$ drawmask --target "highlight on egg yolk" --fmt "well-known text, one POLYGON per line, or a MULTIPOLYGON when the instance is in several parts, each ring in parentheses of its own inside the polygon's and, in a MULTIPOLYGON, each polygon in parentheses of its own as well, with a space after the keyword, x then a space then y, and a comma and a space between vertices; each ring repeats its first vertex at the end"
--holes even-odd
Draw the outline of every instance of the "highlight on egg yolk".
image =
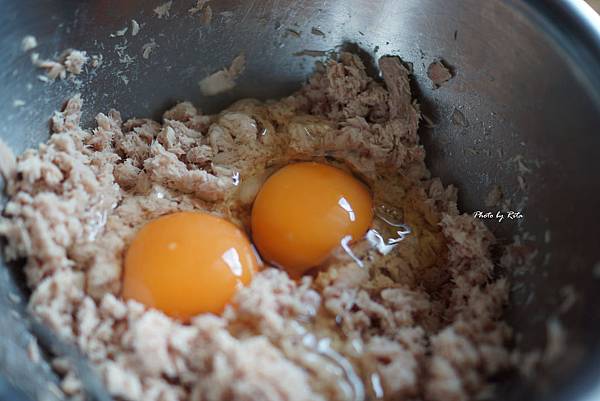
POLYGON ((339 247, 342 240, 349 235, 353 241, 360 239, 368 229, 373 219, 372 198, 368 189, 361 181, 344 171, 328 165, 312 162, 303 162, 286 166, 279 170, 266 181, 259 192, 253 206, 251 220, 253 241, 263 258, 276 265, 285 268, 292 277, 299 277, 308 270, 324 262, 335 248, 339 247))
POLYGON ((151 307, 159 309, 170 316, 186 320, 199 313, 205 312, 220 313, 238 288, 249 283, 253 274, 258 267, 257 255, 243 232, 233 224, 225 220, 205 213, 195 212, 178 212, 161 217, 145 225, 136 235, 127 251, 125 259, 122 294, 125 299, 133 299, 151 307))

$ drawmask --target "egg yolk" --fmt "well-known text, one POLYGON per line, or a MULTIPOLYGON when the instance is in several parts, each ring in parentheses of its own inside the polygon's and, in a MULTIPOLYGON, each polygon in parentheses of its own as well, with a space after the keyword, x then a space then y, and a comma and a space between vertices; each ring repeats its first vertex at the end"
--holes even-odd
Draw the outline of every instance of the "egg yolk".
POLYGON ((279 170, 266 181, 259 192, 253 206, 251 220, 253 241, 263 258, 276 265, 285 268, 292 277, 299 277, 308 270, 324 262, 335 248, 339 247, 343 240, 359 240, 365 233, 371 224, 373 216, 371 195, 367 187, 353 176, 340 169, 328 165, 312 162, 303 162, 286 166, 279 170))
POLYGON ((125 299, 132 299, 161 310, 170 316, 184 320, 203 312, 220 313, 238 288, 249 283, 253 273, 257 270, 259 262, 252 246, 242 231, 231 223, 223 219, 205 213, 193 212, 179 212, 161 217, 145 225, 136 235, 127 251, 125 259, 122 295, 125 299))

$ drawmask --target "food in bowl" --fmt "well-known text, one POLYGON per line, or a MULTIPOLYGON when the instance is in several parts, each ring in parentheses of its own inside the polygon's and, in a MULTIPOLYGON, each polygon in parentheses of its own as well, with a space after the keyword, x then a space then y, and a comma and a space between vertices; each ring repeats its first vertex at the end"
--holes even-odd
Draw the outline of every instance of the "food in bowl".
MULTIPOLYGON (((370 77, 358 55, 342 52, 337 59, 317 64, 315 72, 300 90, 278 101, 240 100, 216 115, 206 115, 186 101, 164 112, 162 122, 139 118, 125 120, 114 110, 96 116, 97 128, 84 129, 79 126, 83 99, 76 95, 52 119, 53 136, 36 150, 27 150, 5 169, 9 198, 0 227, 7 242, 7 259, 24 258, 32 312, 61 336, 76 343, 94 364, 110 394, 122 400, 367 400, 386 399, 467 400, 489 393, 491 376, 511 367, 510 328, 501 318, 508 295, 507 280, 496 275, 489 249, 495 238, 482 222, 457 210, 457 190, 430 176, 418 135, 420 109, 410 90, 410 71, 397 56, 383 56, 379 61, 383 81, 370 77)), ((77 396, 76 373, 58 359, 64 375, 63 390, 77 396)))

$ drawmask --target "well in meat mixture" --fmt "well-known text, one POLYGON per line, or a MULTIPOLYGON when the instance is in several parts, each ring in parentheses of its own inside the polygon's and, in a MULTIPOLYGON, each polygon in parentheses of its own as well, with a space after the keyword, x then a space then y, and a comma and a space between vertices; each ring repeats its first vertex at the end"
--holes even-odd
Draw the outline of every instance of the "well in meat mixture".
MULTIPOLYGON (((490 391, 489 378, 509 366, 509 328, 501 319, 508 293, 507 281, 495 277, 489 249, 495 238, 481 222, 456 210, 457 190, 430 176, 417 133, 420 117, 419 106, 410 93, 409 72, 398 57, 386 56, 379 60, 383 81, 370 78, 358 56, 343 52, 338 59, 317 65, 315 72, 299 91, 278 101, 240 100, 216 115, 206 115, 189 103, 181 103, 164 113, 162 122, 137 118, 124 121, 116 110, 96 116, 97 128, 80 128, 82 99, 77 95, 52 117, 52 137, 36 150, 28 150, 4 167, 9 197, 0 226, 0 233, 8 240, 4 255, 9 259, 25 259, 25 273, 32 292, 28 308, 62 337, 76 343, 95 366, 108 391, 119 400, 193 401, 259 400, 273 401, 358 400, 403 400, 456 401, 473 399, 490 391), (265 266, 246 287, 240 289, 222 315, 200 314, 185 324, 136 302, 120 299, 122 260, 129 242, 143 224, 168 213, 193 210, 207 211, 247 228, 253 199, 266 177, 279 167, 300 160, 320 161, 346 169, 369 185, 376 206, 410 228, 410 233, 392 249, 377 249, 367 239, 352 245, 352 255, 337 251, 319 272, 296 281, 277 268, 265 266)), ((81 398, 79 381, 64 359, 56 358, 52 364, 63 377, 62 388, 67 395, 81 398)), ((386 234, 385 222, 375 218, 373 227, 386 234)))

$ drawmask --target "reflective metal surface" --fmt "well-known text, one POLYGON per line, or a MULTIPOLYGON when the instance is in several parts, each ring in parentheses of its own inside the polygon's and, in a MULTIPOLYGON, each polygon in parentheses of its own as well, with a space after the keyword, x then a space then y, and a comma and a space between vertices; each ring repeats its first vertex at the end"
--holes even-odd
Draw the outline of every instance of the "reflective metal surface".
MULTIPOLYGON (((48 116, 71 95, 80 91, 86 103, 84 120, 89 123, 95 113, 117 107, 125 117, 155 115, 178 100, 189 99, 206 111, 214 111, 241 97, 277 98, 297 88, 313 68, 314 58, 292 55, 303 50, 355 49, 368 59, 385 54, 396 54, 413 64, 416 90, 424 112, 435 124, 421 130, 432 172, 460 188, 461 205, 465 211, 486 210, 484 199, 495 184, 501 185, 512 206, 522 212, 525 219, 492 225, 500 240, 507 243, 519 232, 530 232, 529 246, 537 247, 536 270, 513 278, 512 304, 507 312, 525 349, 540 348, 545 342, 545 320, 557 315, 567 329, 570 350, 557 365, 539 374, 537 385, 529 385, 517 377, 498 378, 498 400, 588 400, 600 375, 600 279, 593 277, 593 266, 600 261, 600 42, 599 18, 581 1, 453 0, 296 1, 282 0, 246 1, 221 0, 211 2, 215 16, 209 27, 187 13, 193 1, 175 1, 169 18, 158 19, 151 10, 162 2, 158 1, 0 0, 0 116, 0 136, 18 152, 48 138, 48 116), (39 81, 28 54, 21 51, 20 42, 27 33, 38 37, 41 58, 56 55, 66 48, 78 48, 103 57, 102 66, 80 77, 80 83, 68 80, 47 84, 39 81), (242 51, 247 57, 247 68, 234 91, 214 98, 202 97, 195 82, 228 64, 242 51), (457 72, 454 80, 434 91, 425 75, 427 64, 440 56, 457 72), (572 285, 578 297, 568 313, 559 312, 564 285, 572 285), (109 36, 130 24, 133 18, 142 25, 139 35, 109 36), (154 41, 158 45, 146 59, 141 55, 144 44, 154 41), (325 36, 311 34, 312 26, 322 31, 325 36), (15 100, 26 102, 17 108, 15 100)), ((47 365, 30 363, 26 350, 30 335, 7 295, 9 291, 21 293, 17 268, 0 270, 0 372, 8 382, 30 397, 49 396, 46 380, 54 378, 47 365)))

